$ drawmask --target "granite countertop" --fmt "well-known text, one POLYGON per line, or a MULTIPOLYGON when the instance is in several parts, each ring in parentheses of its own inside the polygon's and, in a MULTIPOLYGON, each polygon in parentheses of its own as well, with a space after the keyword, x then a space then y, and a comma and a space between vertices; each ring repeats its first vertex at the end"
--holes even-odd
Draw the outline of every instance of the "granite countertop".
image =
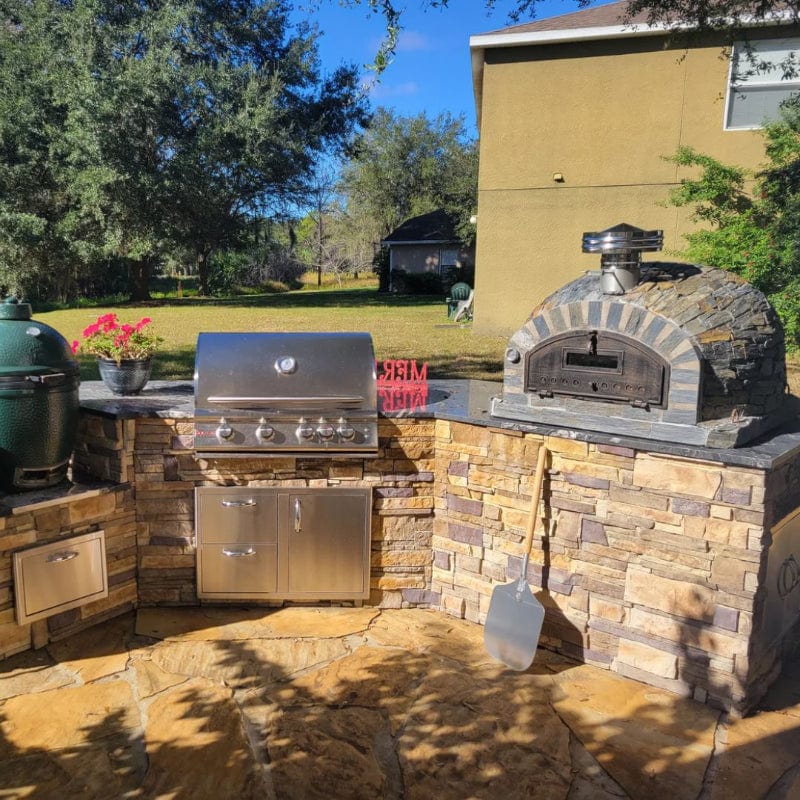
MULTIPOLYGON (((773 433, 746 446, 730 449, 706 448, 540 424, 524 423, 490 416, 491 398, 501 393, 502 385, 499 381, 453 380, 429 380, 426 384, 379 388, 379 411, 382 416, 390 418, 433 418, 516 431, 529 432, 600 444, 616 446, 681 457, 761 469, 773 469, 800 451, 800 416, 773 433)), ((87 381, 80 385, 80 403, 82 408, 118 418, 153 417, 175 419, 193 418, 194 413, 194 394, 192 381, 150 381, 138 396, 124 397, 114 396, 101 381, 87 381)))

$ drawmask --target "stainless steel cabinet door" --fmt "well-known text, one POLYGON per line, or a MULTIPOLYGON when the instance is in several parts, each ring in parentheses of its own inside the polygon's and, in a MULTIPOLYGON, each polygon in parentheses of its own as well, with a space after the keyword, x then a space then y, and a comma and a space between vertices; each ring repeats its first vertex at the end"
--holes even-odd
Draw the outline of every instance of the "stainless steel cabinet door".
POLYGON ((232 599, 254 597, 271 594, 276 591, 277 565, 276 545, 208 544, 200 547, 198 551, 199 596, 204 597, 232 599))
POLYGON ((293 493, 281 496, 285 504, 281 509, 284 513, 282 529, 288 528, 286 563, 288 592, 293 595, 303 595, 337 597, 369 597, 370 489, 339 490, 334 488, 313 491, 293 493))
POLYGON ((250 489, 246 487, 201 487, 196 490, 196 511, 198 523, 198 530, 201 534, 203 543, 233 543, 256 544, 276 543, 277 497, 274 491, 267 491, 258 488, 250 489))

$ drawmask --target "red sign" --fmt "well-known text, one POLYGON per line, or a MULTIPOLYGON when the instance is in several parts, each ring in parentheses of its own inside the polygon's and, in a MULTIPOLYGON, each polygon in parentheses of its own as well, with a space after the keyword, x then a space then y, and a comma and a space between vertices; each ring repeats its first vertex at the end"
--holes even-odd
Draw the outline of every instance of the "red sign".
POLYGON ((428 392, 427 375, 427 361, 419 365, 415 360, 403 359, 387 359, 376 363, 376 367, 379 407, 382 412, 392 412, 413 411, 423 408, 427 403, 428 392))

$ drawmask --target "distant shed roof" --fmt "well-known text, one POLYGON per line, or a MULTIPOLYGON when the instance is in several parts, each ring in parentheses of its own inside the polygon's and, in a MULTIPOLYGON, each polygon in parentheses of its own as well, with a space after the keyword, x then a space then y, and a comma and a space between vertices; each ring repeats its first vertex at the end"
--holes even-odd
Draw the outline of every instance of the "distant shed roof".
POLYGON ((455 231, 455 220, 443 208, 429 213, 408 219, 383 239, 381 243, 392 244, 435 243, 458 242, 459 239, 455 231))

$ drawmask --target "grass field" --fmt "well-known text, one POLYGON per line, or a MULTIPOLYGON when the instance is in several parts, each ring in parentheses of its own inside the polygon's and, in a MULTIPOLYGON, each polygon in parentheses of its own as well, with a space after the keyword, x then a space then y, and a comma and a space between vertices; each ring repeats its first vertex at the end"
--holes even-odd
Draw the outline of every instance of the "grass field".
MULTIPOLYGON (((250 296, 228 300, 173 299, 146 304, 72 309, 33 314, 35 318, 54 327, 70 341, 81 338, 81 332, 101 314, 115 311, 121 322, 134 322, 145 316, 151 317, 153 330, 165 339, 154 362, 153 379, 191 378, 194 368, 194 356, 198 332, 204 331, 366 331, 372 334, 377 359, 398 358, 428 362, 428 377, 446 377, 500 379, 502 375, 502 357, 507 338, 472 335, 470 325, 449 323, 443 297, 381 295, 377 293, 369 281, 356 288, 339 289, 333 284, 318 290, 314 287, 281 294, 250 296)), ((92 380, 99 378, 94 358, 84 356, 81 360, 81 379, 92 380)))
MULTIPOLYGON (((202 331, 368 331, 372 334, 377 359, 398 358, 427 362, 429 377, 472 378, 498 380, 502 379, 502 357, 507 338, 473 335, 470 325, 454 324, 448 321, 442 297, 384 295, 377 293, 375 280, 371 276, 345 283, 343 288, 328 276, 322 288, 317 289, 315 276, 307 276, 303 289, 286 293, 245 296, 228 300, 190 298, 155 300, 150 304, 93 307, 34 313, 35 318, 54 327, 70 341, 81 338, 81 331, 103 313, 116 312, 122 322, 136 321, 144 316, 151 316, 153 328, 164 340, 154 362, 153 379, 189 379, 193 373, 197 334, 202 331)), ((789 357, 788 372, 789 387, 794 395, 800 396, 800 354, 789 357)), ((93 357, 81 357, 81 376, 84 381, 99 378, 93 357)))

